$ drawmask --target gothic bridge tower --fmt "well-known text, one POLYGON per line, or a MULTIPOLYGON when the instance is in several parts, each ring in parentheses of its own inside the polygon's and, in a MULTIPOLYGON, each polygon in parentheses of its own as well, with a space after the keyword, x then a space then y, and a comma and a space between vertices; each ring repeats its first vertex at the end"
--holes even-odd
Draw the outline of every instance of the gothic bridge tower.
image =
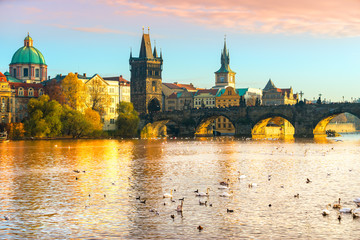
POLYGON ((142 38, 139 56, 138 58, 132 56, 132 51, 130 54, 129 65, 130 63, 131 78, 130 82, 131 86, 131 102, 133 103, 135 110, 141 113, 146 113, 160 111, 162 110, 162 67, 163 61, 161 51, 160 53, 160 58, 157 53, 156 46, 154 48, 152 52, 152 49, 150 40, 149 31, 147 34, 143 33, 142 38))
POLYGON ((224 46, 223 50, 221 54, 221 66, 219 70, 215 72, 215 86, 212 88, 224 88, 228 86, 235 88, 235 72, 231 70, 229 64, 230 64, 230 60, 229 51, 227 50, 226 43, 226 39, 224 39, 224 46))

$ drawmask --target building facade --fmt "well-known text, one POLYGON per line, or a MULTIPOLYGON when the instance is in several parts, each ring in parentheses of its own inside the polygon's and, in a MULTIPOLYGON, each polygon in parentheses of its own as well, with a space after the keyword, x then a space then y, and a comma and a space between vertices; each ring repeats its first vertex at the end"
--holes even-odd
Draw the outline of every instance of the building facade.
POLYGON ((216 95, 218 91, 218 89, 201 89, 196 92, 194 96, 194 108, 212 108, 216 107, 216 95))
POLYGON ((10 123, 15 121, 15 95, 11 89, 11 87, 6 77, 3 73, 0 72, 0 122, 5 124, 10 123))
MULTIPOLYGON (((224 107, 239 106, 240 100, 240 96, 237 91, 233 87, 229 86, 224 89, 219 89, 219 90, 216 95, 216 107, 224 107)), ((222 135, 227 135, 234 134, 235 132, 235 128, 231 122, 225 117, 218 117, 215 121, 215 130, 222 135)))
POLYGON ((138 58, 132 57, 132 52, 130 55, 130 60, 129 58, 131 77, 130 81, 131 89, 131 102, 133 103, 135 110, 141 113, 148 113, 154 111, 162 111, 162 67, 163 61, 161 52, 159 57, 155 46, 152 53, 152 49, 150 39, 150 35, 143 33, 140 50, 139 56, 138 58))
POLYGON ((293 91, 292 87, 284 89, 277 88, 274 84, 270 79, 267 84, 263 90, 262 103, 264 105, 293 105, 297 103, 298 101, 298 94, 294 94, 293 91))

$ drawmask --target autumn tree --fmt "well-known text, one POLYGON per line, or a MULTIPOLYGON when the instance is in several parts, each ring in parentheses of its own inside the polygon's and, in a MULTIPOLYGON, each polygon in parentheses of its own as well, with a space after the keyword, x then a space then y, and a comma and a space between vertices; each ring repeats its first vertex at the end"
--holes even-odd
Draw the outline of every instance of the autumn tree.
POLYGON ((49 81, 48 81, 44 87, 45 91, 45 92, 50 98, 50 100, 55 100, 61 104, 62 105, 64 105, 66 102, 64 93, 61 86, 61 83, 56 80, 57 79, 53 79, 49 81))
POLYGON ((105 114, 106 110, 106 108, 108 108, 110 104, 110 97, 108 93, 108 87, 107 89, 108 84, 97 77, 95 77, 89 81, 86 85, 88 94, 87 107, 98 112, 101 116, 105 114))
POLYGON ((117 107, 117 111, 118 115, 116 122, 117 129, 117 133, 119 136, 126 137, 130 137, 135 136, 137 132, 138 126, 140 120, 138 114, 134 109, 133 104, 128 102, 120 102, 117 107))
POLYGON ((103 125, 101 122, 101 118, 99 113, 96 111, 89 108, 85 110, 85 118, 90 124, 90 130, 89 134, 93 136, 97 136, 101 134, 103 125))
POLYGON ((85 106, 86 96, 86 90, 85 85, 79 78, 78 80, 77 74, 69 73, 61 82, 61 87, 67 104, 74 109, 78 110, 82 110, 85 106))
POLYGON ((52 137, 61 135, 62 124, 60 119, 62 112, 62 107, 57 101, 53 100, 50 101, 49 95, 43 95, 38 99, 31 99, 28 104, 28 111, 29 117, 25 122, 25 126, 26 132, 29 136, 38 137, 52 137))
POLYGON ((74 138, 79 138, 85 135, 87 135, 88 131, 90 128, 90 124, 86 119, 84 115, 79 111, 74 109, 67 105, 63 105, 63 113, 62 118, 63 126, 62 131, 64 135, 72 136, 74 138))

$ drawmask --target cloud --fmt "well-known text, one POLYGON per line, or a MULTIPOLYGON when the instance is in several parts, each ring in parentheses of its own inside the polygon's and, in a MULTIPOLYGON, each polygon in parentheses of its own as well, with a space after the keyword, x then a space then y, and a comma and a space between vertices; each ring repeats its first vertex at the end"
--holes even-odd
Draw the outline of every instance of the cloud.
POLYGON ((276 33, 296 34, 307 33, 315 35, 346 36, 360 36, 360 13, 359 15, 360 4, 360 0, 330 0, 324 1, 304 0, 300 1, 296 0, 268 0, 264 1, 256 0, 184 0, 180 1, 166 0, 97 0, 115 8, 118 14, 135 15, 148 15, 162 17, 176 17, 189 22, 193 22, 211 28, 218 28, 250 33, 276 33))

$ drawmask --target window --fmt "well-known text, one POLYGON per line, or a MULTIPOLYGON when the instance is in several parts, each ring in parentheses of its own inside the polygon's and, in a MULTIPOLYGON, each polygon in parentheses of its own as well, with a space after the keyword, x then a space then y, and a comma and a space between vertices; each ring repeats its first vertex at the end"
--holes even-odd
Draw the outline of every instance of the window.
POLYGON ((218 128, 221 128, 221 124, 219 122, 218 124, 218 128))
POLYGON ((29 76, 28 69, 29 68, 24 68, 23 71, 23 77, 28 77, 29 76))
POLYGON ((16 77, 16 69, 13 69, 13 77, 16 77))
POLYGON ((223 126, 223 128, 226 128, 226 123, 224 123, 223 126))
POLYGON ((39 89, 39 96, 42 96, 43 94, 43 89, 39 89))
POLYGON ((37 69, 35 71, 35 77, 38 77, 36 78, 40 77, 40 71, 41 70, 37 69))
POLYGON ((110 119, 110 124, 115 124, 115 119, 110 119))
POLYGON ((110 108, 110 113, 114 113, 115 111, 115 109, 114 108, 110 108))
POLYGON ((24 90, 21 86, 18 90, 18 96, 24 96, 24 90))
POLYGON ((232 126, 232 124, 230 122, 228 125, 228 128, 231 128, 232 126))
POLYGON ((111 103, 114 103, 115 102, 114 98, 111 98, 111 103))
POLYGON ((114 88, 110 88, 109 91, 110 93, 114 93, 114 88))
POLYGON ((152 83, 152 91, 155 92, 157 91, 156 83, 154 80, 152 83))
POLYGON ((34 92, 33 88, 29 88, 28 91, 28 96, 34 96, 34 92))

